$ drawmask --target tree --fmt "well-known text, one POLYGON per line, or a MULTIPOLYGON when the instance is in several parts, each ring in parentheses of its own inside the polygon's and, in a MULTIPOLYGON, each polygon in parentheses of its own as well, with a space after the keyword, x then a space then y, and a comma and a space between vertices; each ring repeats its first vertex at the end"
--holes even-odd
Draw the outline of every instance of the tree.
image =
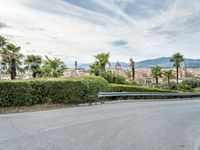
POLYGON ((132 74, 132 79, 135 80, 135 63, 131 57, 130 62, 130 63, 132 74))
POLYGON ((167 78, 168 86, 170 86, 170 80, 173 79, 174 75, 173 77, 173 73, 172 70, 168 70, 168 71, 163 72, 164 77, 166 77, 167 78))
POLYGON ((22 60, 23 56, 24 55, 20 54, 20 50, 21 48, 13 44, 9 43, 5 45, 0 52, 0 53, 2 57, 2 63, 5 69, 7 69, 7 70, 10 74, 11 80, 13 80, 16 78, 17 72, 17 68, 20 71, 22 71, 22 68, 20 67, 22 63, 21 58, 22 60))
POLYGON ((101 73, 100 69, 101 67, 99 63, 100 62, 95 62, 91 65, 90 66, 90 72, 96 76, 99 76, 101 73))
POLYGON ((25 66, 26 64, 25 69, 31 71, 32 71, 32 77, 35 78, 36 78, 39 73, 41 73, 41 68, 42 60, 41 56, 35 55, 28 55, 24 61, 25 66))
POLYGON ((2 50, 2 48, 6 45, 7 41, 3 36, 0 36, 0 50, 2 50))
MULTIPOLYGON (((0 36, 0 53, 5 46, 7 42, 7 40, 2 36, 0 36)), ((0 80, 1 78, 1 73, 2 69, 1 64, 1 55, 0 58, 0 80)))
POLYGON ((96 54, 98 55, 94 56, 95 58, 95 62, 91 65, 90 66, 90 72, 97 76, 101 75, 102 73, 106 72, 106 65, 110 64, 109 60, 110 54, 108 53, 99 53, 101 54, 96 54))
POLYGON ((59 77, 63 76, 64 71, 66 68, 66 64, 65 66, 64 62, 59 59, 56 58, 52 59, 51 59, 46 56, 45 55, 46 59, 44 62, 44 64, 42 68, 42 75, 45 77, 59 77))
POLYGON ((176 75, 177 85, 179 82, 179 69, 181 64, 184 60, 184 56, 179 53, 174 54, 171 58, 170 61, 174 63, 174 65, 173 65, 176 69, 176 75))
POLYGON ((155 77, 156 80, 156 84, 159 84, 159 77, 162 77, 161 67, 156 66, 151 68, 151 73, 154 79, 155 77))
POLYGON ((109 60, 110 54, 108 53, 99 53, 101 54, 96 54, 98 55, 94 56, 96 60, 96 62, 98 62, 100 66, 100 70, 102 71, 105 71, 106 69, 106 65, 110 64, 109 60))

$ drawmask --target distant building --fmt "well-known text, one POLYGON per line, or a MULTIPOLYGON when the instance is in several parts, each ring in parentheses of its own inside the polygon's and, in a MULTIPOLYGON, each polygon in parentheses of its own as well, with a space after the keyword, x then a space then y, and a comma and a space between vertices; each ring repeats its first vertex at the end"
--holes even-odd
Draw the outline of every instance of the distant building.
POLYGON ((77 65, 78 67, 78 62, 76 60, 75 62, 75 70, 79 69, 78 68, 77 65))
POLYGON ((115 70, 119 71, 120 70, 122 69, 121 65, 118 60, 117 63, 115 65, 115 70))
POLYGON ((72 68, 69 68, 65 69, 64 73, 64 77, 77 77, 86 76, 90 75, 90 71, 88 69, 78 68, 76 69, 72 68))

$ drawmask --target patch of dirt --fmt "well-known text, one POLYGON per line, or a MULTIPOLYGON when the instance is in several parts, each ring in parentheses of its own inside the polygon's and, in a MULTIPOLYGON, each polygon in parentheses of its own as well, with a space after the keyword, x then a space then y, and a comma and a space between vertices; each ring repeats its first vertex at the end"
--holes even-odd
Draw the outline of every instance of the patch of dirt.
POLYGON ((36 105, 28 107, 27 106, 19 107, 0 107, 0 114, 18 113, 27 112, 43 111, 48 110, 58 109, 65 108, 73 107, 72 105, 60 104, 43 104, 39 105, 36 105))

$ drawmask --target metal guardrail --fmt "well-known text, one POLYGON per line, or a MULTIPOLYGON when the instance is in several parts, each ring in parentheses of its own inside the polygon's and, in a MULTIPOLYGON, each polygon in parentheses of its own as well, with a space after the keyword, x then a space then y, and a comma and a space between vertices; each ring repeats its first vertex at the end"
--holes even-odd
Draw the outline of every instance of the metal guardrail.
POLYGON ((179 98, 186 97, 200 97, 200 93, 175 93, 169 92, 171 93, 157 92, 99 92, 98 94, 98 98, 114 97, 141 97, 139 96, 144 97, 178 97, 176 98, 181 97, 179 98))

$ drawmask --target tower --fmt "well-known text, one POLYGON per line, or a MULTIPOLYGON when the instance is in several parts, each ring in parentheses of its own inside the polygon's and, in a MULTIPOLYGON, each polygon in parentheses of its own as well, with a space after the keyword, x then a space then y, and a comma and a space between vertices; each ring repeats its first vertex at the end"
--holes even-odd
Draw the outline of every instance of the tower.
POLYGON ((117 63, 115 65, 115 69, 119 71, 120 69, 121 71, 121 65, 118 60, 117 63))
POLYGON ((77 70, 77 67, 78 63, 79 62, 75 61, 75 70, 77 70))
POLYGON ((130 61, 130 65, 132 73, 132 79, 135 80, 135 63, 131 57, 130 61))

